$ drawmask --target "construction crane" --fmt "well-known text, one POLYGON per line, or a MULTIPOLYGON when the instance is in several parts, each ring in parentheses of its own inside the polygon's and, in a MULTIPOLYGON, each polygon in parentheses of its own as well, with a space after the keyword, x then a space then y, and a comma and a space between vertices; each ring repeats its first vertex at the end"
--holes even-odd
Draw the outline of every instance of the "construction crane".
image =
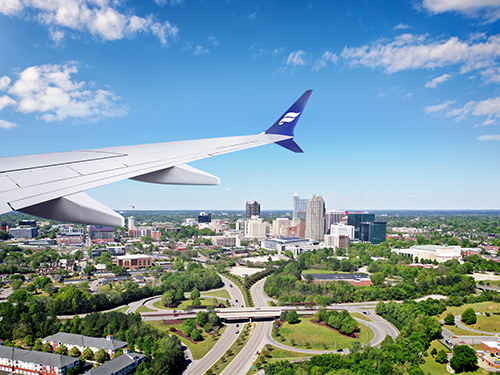
POLYGON ((134 208, 133 209, 133 217, 135 217, 135 206, 130 205, 130 207, 134 208))

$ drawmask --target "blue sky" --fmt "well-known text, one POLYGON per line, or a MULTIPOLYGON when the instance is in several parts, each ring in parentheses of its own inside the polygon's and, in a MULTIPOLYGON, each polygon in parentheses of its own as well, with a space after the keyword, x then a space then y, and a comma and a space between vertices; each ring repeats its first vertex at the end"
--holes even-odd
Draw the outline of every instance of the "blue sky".
POLYGON ((319 1, 165 0, 0 0, 0 157, 14 155, 260 133, 266 129, 307 89, 315 90, 295 132, 297 142, 306 152, 298 155, 271 145, 196 162, 191 165, 222 178, 217 187, 181 187, 125 181, 88 191, 90 196, 115 209, 127 209, 132 204, 138 209, 243 209, 247 200, 260 200, 263 209, 290 209, 293 192, 297 189, 301 197, 322 193, 328 209, 500 209, 500 29, 500 0, 319 1))

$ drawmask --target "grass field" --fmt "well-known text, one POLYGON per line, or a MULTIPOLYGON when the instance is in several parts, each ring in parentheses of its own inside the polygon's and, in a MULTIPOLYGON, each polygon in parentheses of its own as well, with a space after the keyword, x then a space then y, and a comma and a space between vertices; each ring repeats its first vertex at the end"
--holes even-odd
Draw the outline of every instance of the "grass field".
MULTIPOLYGON (((292 340, 297 340, 297 348, 308 349, 306 343, 310 344, 309 349, 316 350, 333 350, 341 348, 348 348, 354 339, 342 335, 335 331, 325 327, 312 323, 310 318, 302 318, 300 323, 292 325, 286 322, 283 325, 280 330, 281 337, 273 337, 279 342, 281 342, 285 345, 292 346, 292 340), (285 337, 286 341, 282 341, 280 338, 285 337)), ((373 331, 360 323, 360 336, 359 341, 363 345, 372 340, 374 336, 373 331)))
POLYGON ((440 320, 445 318, 448 313, 452 313, 454 315, 461 315, 464 310, 468 308, 473 308, 477 312, 484 312, 488 311, 492 313, 495 312, 500 312, 500 303, 491 302, 491 301, 484 302, 473 304, 466 304, 460 307, 456 307, 448 306, 446 311, 437 317, 439 321, 440 320))
POLYGON ((370 321, 372 320, 365 315, 361 313, 350 313, 350 314, 353 318, 357 318, 365 321, 370 321))
MULTIPOLYGON (((191 306, 192 302, 192 300, 185 300, 176 308, 175 309, 178 310, 184 310, 189 306, 191 306)), ((159 309, 174 310, 174 309, 175 308, 168 308, 162 305, 161 300, 159 300, 155 302, 154 301, 153 306, 159 309)), ((200 298, 201 304, 203 305, 207 305, 212 303, 212 298, 200 298)))
MULTIPOLYGON (((307 359, 311 358, 311 354, 301 353, 286 350, 273 346, 271 346, 269 350, 270 352, 270 356, 266 358, 266 363, 270 363, 283 360, 291 361, 299 359, 307 359)), ((252 375, 257 373, 260 370, 256 368, 250 369, 247 373, 247 375, 252 375)), ((254 367, 255 362, 251 367, 254 367)))
POLYGON ((489 336, 486 334, 482 334, 473 332, 459 328, 454 325, 453 326, 443 325, 444 326, 442 327, 447 329, 455 335, 462 336, 489 336))
MULTIPOLYGON (((184 344, 188 347, 192 354, 194 359, 195 360, 203 358, 209 350, 213 347, 224 331, 226 327, 223 327, 216 336, 212 337, 212 336, 204 332, 202 334, 203 340, 195 344, 188 340, 178 335, 177 335, 184 344)), ((160 321, 150 321, 146 323, 156 327, 162 332, 169 331, 170 327, 174 327, 180 331, 182 324, 165 325, 160 321)))
POLYGON ((227 290, 223 289, 224 290, 220 290, 209 292, 201 292, 202 297, 206 297, 225 298, 230 299, 230 296, 227 290))
POLYGON ((136 312, 141 313, 151 312, 155 312, 156 310, 151 309, 143 305, 142 305, 138 308, 137 308, 136 312))
POLYGON ((113 311, 124 313, 126 313, 126 312, 129 308, 129 306, 124 306, 119 309, 113 311))
MULTIPOLYGON (((421 364, 420 367, 425 374, 440 375, 449 375, 449 373, 446 369, 446 364, 440 364, 436 362, 430 353, 433 347, 438 351, 443 350, 449 354, 450 350, 440 342, 437 340, 431 341, 431 345, 427 351, 428 356, 424 356, 424 364, 421 364)), ((466 372, 460 373, 466 375, 486 375, 495 374, 480 368, 478 370, 471 372, 466 372)))
POLYGON ((478 315, 477 318, 477 322, 474 324, 469 326, 470 328, 483 331, 496 333, 500 331, 500 316, 491 314, 488 318, 486 315, 478 315))

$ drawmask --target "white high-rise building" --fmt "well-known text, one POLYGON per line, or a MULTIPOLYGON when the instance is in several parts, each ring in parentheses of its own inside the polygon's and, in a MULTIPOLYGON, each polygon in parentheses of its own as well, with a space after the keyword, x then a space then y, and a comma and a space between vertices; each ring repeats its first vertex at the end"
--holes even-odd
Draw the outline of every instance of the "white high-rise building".
POLYGON ((325 234, 330 234, 331 225, 333 224, 340 223, 343 217, 346 216, 345 211, 335 210, 327 210, 325 214, 325 234))
POLYGON ((132 216, 128 218, 128 229, 137 229, 137 222, 135 216, 132 216))
POLYGON ((347 225, 341 222, 336 224, 332 224, 330 228, 330 234, 334 236, 339 236, 343 235, 348 236, 350 240, 354 240, 355 231, 355 227, 351 225, 347 225))
POLYGON ((293 219, 300 219, 300 221, 305 222, 306 220, 307 202, 309 201, 306 199, 300 199, 298 192, 296 191, 293 196, 293 219))
POLYGON ((257 216, 253 216, 247 223, 246 221, 245 230, 245 237, 249 238, 253 238, 262 239, 266 238, 266 234, 269 223, 263 221, 263 219, 257 216))
POLYGON ((286 218, 278 218, 273 221, 273 235, 276 236, 285 236, 287 227, 292 225, 290 220, 286 218))
POLYGON ((313 195, 307 202, 306 221, 306 229, 305 236, 310 239, 319 241, 323 241, 325 232, 324 229, 325 221, 324 217, 325 213, 325 201, 321 196, 317 195, 313 195))

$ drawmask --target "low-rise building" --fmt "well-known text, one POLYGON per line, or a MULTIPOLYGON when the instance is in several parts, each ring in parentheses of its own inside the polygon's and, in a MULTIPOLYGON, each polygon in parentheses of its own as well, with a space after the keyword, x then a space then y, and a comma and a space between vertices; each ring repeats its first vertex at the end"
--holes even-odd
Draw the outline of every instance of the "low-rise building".
POLYGON ((79 359, 57 354, 34 351, 30 351, 13 347, 0 345, 0 370, 11 373, 11 372, 36 375, 40 374, 55 375, 65 375, 67 370, 79 365, 80 361, 79 359))
POLYGON ((128 344, 122 341, 113 339, 113 335, 109 335, 105 338, 98 338, 62 332, 59 332, 53 335, 43 338, 43 343, 49 343, 55 351, 60 345, 65 345, 69 351, 72 347, 77 347, 82 353, 86 348, 90 348, 93 352, 95 352, 101 349, 105 350, 112 359, 114 355, 119 349, 125 348, 128 344))
POLYGON ((146 357, 144 354, 136 353, 131 353, 127 351, 129 350, 124 350, 123 354, 103 364, 84 373, 83 375, 125 375, 133 372, 137 368, 140 363, 144 361, 146 357))
POLYGON ((145 255, 137 254, 129 255, 117 256, 117 265, 120 266, 125 267, 129 269, 135 269, 149 267, 153 265, 153 261, 151 257, 145 255))
POLYGON ((436 245, 419 245, 415 246, 412 246, 408 249, 393 249, 392 251, 405 256, 410 257, 421 259, 426 259, 432 261, 436 260, 438 263, 445 262, 452 259, 457 259, 457 260, 462 258, 462 250, 460 246, 436 245))

